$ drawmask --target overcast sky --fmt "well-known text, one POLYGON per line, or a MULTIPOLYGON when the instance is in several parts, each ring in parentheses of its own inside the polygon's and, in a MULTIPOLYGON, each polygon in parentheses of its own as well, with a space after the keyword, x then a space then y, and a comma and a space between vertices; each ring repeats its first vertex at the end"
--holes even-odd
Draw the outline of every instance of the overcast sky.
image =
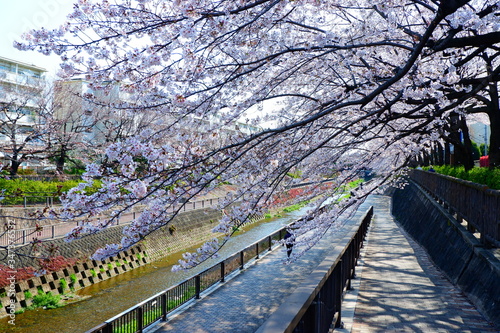
POLYGON ((13 41, 20 38, 21 34, 31 29, 44 27, 49 28, 55 28, 64 22, 66 16, 72 9, 73 0, 0 0, 0 56, 13 59, 38 66, 44 68, 53 74, 57 71, 59 62, 58 57, 54 56, 48 57, 36 52, 19 51, 13 47, 13 41))

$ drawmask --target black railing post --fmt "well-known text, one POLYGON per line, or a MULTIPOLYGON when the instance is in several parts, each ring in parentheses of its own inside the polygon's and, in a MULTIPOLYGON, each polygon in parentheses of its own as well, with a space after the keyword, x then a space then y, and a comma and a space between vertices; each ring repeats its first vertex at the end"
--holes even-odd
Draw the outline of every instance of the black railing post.
POLYGON ((166 293, 163 293, 161 296, 161 301, 162 321, 166 321, 167 319, 167 297, 166 293))
POLYGON ((137 332, 142 333, 143 331, 143 307, 141 306, 140 305, 137 309, 137 332))
POLYGON ((244 268, 244 252, 242 251, 240 251, 240 270, 243 270, 244 268))
POLYGON ((223 282, 225 282, 225 263, 223 260, 220 264, 221 272, 221 277, 220 281, 223 282))
POLYGON ((55 225, 52 225, 51 228, 52 234, 52 238, 55 238, 55 225))
POLYGON ((256 246, 256 259, 259 259, 259 244, 257 241, 256 246))
POLYGON ((347 290, 351 290, 351 280, 353 276, 354 272, 354 269, 352 263, 353 263, 352 256, 353 258, 352 243, 353 245, 352 241, 348 246, 346 253, 347 257, 346 264, 347 267, 346 271, 347 275, 346 286, 347 290))
POLYGON ((195 297, 196 299, 200 299, 201 285, 201 279, 200 275, 196 275, 195 280, 195 297))
POLYGON ((343 261, 341 258, 337 264, 335 268, 334 274, 335 298, 335 312, 338 313, 337 319, 334 326, 335 328, 339 328, 341 325, 341 307, 343 292, 343 283, 342 278, 343 276, 342 271, 343 261))
POLYGON ((314 319, 315 324, 316 332, 322 332, 322 306, 322 292, 321 288, 316 297, 315 308, 315 315, 314 313, 315 321, 314 319))
POLYGON ((269 251, 273 250, 272 249, 272 237, 270 236, 268 237, 269 245, 269 251))

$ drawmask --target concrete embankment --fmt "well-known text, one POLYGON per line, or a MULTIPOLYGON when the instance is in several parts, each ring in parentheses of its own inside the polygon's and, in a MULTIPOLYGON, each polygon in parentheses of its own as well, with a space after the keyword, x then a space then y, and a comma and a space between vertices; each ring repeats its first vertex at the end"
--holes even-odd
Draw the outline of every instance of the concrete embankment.
POLYGON ((498 327, 500 327, 500 262, 494 254, 494 249, 485 249, 476 237, 467 231, 465 227, 461 224, 446 210, 421 189, 418 185, 411 183, 403 189, 398 189, 393 193, 392 212, 397 220, 412 237, 424 247, 434 262, 448 277, 453 283, 461 289, 482 313, 498 327))
MULTIPOLYGON (((58 254, 66 258, 82 258, 75 264, 45 275, 21 281, 12 281, 11 285, 0 288, 0 301, 2 305, 0 312, 0 316, 6 316, 11 310, 11 304, 15 304, 15 310, 32 305, 32 297, 40 291, 56 294, 62 294, 71 290, 75 291, 105 280, 154 261, 169 255, 197 245, 218 235, 211 232, 212 228, 217 224, 221 216, 221 212, 210 208, 179 213, 168 226, 157 230, 136 246, 113 257, 102 261, 85 259, 105 244, 120 243, 124 226, 117 226, 109 228, 100 232, 69 243, 60 238, 49 242, 58 248, 58 254)), ((42 256, 47 255, 45 247, 40 247, 37 254, 42 256)), ((32 247, 26 247, 26 251, 30 251, 32 247)))

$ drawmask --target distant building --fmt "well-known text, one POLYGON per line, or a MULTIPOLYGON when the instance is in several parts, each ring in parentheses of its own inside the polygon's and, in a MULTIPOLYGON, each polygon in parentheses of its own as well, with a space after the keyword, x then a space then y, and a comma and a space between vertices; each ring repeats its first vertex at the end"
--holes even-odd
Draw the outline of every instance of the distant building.
POLYGON ((485 145, 481 147, 487 151, 480 151, 481 155, 488 155, 487 150, 488 145, 489 147, 489 141, 491 133, 490 125, 479 122, 475 122, 475 123, 469 125, 469 134, 472 141, 479 145, 485 145))
POLYGON ((121 109, 120 106, 126 103, 132 103, 129 94, 123 92, 119 83, 110 83, 105 90, 94 89, 89 81, 79 78, 75 78, 70 80, 58 81, 55 83, 54 94, 54 112, 55 118, 63 122, 67 131, 82 133, 81 138, 86 144, 99 145, 122 138, 134 133, 143 117, 133 117, 123 114, 127 112, 126 108, 121 109))
MULTIPOLYGON (((28 64, 11 59, 0 57, 0 157, 5 160, 8 160, 11 153, 13 142, 20 143, 24 142, 29 136, 33 132, 34 128, 40 121, 36 111, 40 106, 44 90, 44 79, 45 69, 37 66, 28 64)), ((36 139, 29 142, 29 145, 37 145, 36 139)))
MULTIPOLYGON (((125 92, 120 83, 109 83, 105 90, 93 89, 90 82, 80 78, 56 82, 54 95, 55 107, 55 116, 66 123, 66 130, 74 132, 78 131, 87 133, 80 137, 88 144, 98 146, 125 138, 147 128, 154 130, 155 124, 162 117, 166 124, 176 122, 172 114, 162 114, 153 110, 143 109, 130 112, 127 107, 137 105, 134 94, 125 92)), ((186 127, 182 126, 177 130, 187 132, 205 132, 207 128, 221 127, 221 138, 238 132, 247 135, 257 132, 262 129, 245 123, 236 122, 229 124, 222 124, 219 116, 211 116, 210 118, 190 116, 192 122, 186 127)), ((166 137, 167 141, 172 139, 166 137)))

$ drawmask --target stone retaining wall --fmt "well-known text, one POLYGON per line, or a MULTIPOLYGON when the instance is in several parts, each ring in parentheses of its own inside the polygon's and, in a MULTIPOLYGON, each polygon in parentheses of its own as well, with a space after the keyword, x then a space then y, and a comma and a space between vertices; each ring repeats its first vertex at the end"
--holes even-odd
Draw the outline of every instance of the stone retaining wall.
MULTIPOLYGON (((75 291, 123 273, 130 270, 160 259, 170 254, 180 252, 221 235, 210 232, 217 224, 223 213, 216 210, 208 208, 180 213, 168 225, 155 231, 137 246, 121 253, 114 257, 101 261, 81 259, 78 264, 38 277, 16 283, 11 287, 0 288, 0 317, 9 314, 12 295, 15 300, 16 310, 32 305, 32 297, 27 299, 26 295, 35 296, 39 290, 56 294, 62 294, 71 290, 75 291), (65 284, 69 287, 64 290, 61 283, 65 284), (66 283, 60 281, 66 279, 66 283)), ((87 258, 105 244, 119 243, 121 239, 123 226, 114 226, 93 235, 67 243, 62 238, 48 241, 58 247, 58 254, 68 258, 87 258)), ((47 255, 42 248, 38 255, 47 255)), ((257 221, 262 217, 256 217, 251 221, 257 221)), ((27 252, 30 247, 26 247, 27 252)))
POLYGON ((393 195, 393 202, 392 213, 397 220, 410 235, 425 248, 435 264, 443 270, 450 280, 463 291, 482 313, 498 327, 500 327, 500 262, 494 255, 491 249, 485 249, 475 237, 471 234, 447 211, 427 194, 417 185, 412 182, 404 189, 395 191, 393 195))
POLYGON ((136 247, 122 252, 115 257, 109 258, 103 261, 88 260, 60 270, 56 272, 52 272, 45 275, 18 282, 13 285, 0 288, 0 298, 2 305, 0 312, 0 317, 11 313, 11 309, 9 306, 11 299, 15 301, 15 310, 29 306, 32 304, 34 296, 41 292, 45 293, 50 292, 54 295, 60 294, 64 294, 70 291, 75 291, 118 275, 122 273, 141 266, 150 262, 144 249, 141 245, 136 247))

